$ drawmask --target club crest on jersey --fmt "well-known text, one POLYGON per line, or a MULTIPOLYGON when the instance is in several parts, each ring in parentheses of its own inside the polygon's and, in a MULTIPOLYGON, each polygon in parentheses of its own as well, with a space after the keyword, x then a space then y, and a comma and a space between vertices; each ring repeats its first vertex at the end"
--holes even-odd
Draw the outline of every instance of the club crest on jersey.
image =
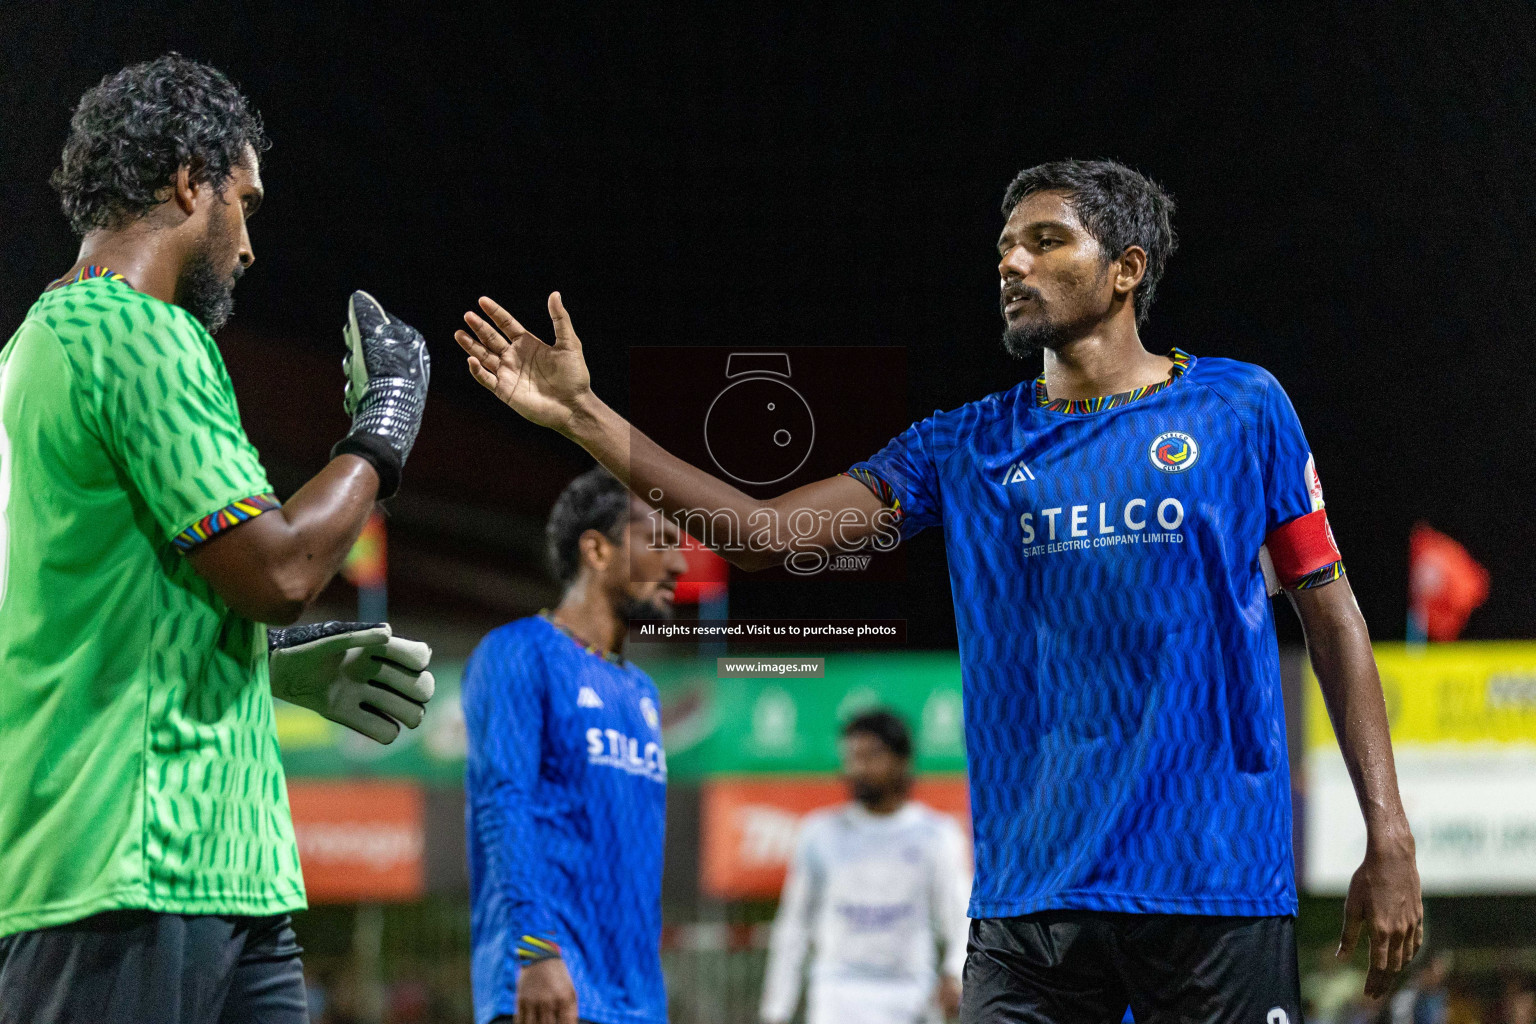
POLYGON ((1195 440, 1188 434, 1178 431, 1168 431, 1156 437, 1149 447, 1149 456, 1153 465, 1161 471, 1171 473, 1184 471, 1194 465, 1199 455, 1199 448, 1195 440))
POLYGON ((655 703, 648 697, 643 697, 639 703, 640 709, 643 717, 649 727, 654 730, 658 729, 660 724, 659 713, 655 703))

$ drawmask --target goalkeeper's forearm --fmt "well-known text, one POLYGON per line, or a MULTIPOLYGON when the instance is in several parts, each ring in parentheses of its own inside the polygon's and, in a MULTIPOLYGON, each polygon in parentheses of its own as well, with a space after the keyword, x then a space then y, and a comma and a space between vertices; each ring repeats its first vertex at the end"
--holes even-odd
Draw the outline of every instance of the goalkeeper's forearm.
MULTIPOLYGON (((758 500, 720 479, 672 455, 588 391, 564 432, 643 500, 647 501, 734 565, 750 571, 782 563, 794 540, 803 546, 833 547, 857 542, 876 532, 875 517, 884 506, 867 487, 843 475, 817 481, 770 499, 758 500), (796 535, 791 518, 808 515, 814 519, 815 532, 804 528, 796 535), (768 541, 758 550, 749 550, 745 541, 756 533, 768 541), (777 522, 770 531, 758 532, 772 520, 777 522), (730 531, 722 531, 721 522, 731 523, 730 531)), ((801 525, 810 526, 813 520, 808 518, 801 525)))
POLYGON ((235 612, 253 620, 278 625, 292 624, 332 580, 363 527, 373 507, 378 489, 378 474, 367 461, 351 454, 338 456, 280 507, 218 534, 188 553, 192 565, 235 612))

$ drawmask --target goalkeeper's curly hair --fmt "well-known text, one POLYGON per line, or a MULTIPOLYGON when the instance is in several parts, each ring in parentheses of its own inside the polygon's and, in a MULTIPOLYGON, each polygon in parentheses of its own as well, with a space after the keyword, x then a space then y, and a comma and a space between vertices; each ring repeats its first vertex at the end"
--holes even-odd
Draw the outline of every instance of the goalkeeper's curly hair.
POLYGON ((222 72, 174 53, 121 69, 85 93, 74 111, 60 163, 50 179, 73 230, 80 236, 100 228, 116 229, 139 218, 165 200, 164 192, 181 166, 189 167, 193 181, 222 190, 249 145, 257 154, 269 148, 259 117, 239 90, 222 72))

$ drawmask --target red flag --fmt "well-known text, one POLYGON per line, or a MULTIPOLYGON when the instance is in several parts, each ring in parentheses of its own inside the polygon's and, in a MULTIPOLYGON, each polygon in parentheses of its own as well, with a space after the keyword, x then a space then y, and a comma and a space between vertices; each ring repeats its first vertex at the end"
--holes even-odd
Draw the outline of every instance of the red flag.
POLYGON ((678 604, 697 604, 725 595, 728 576, 729 564, 721 557, 702 545, 691 536, 684 534, 682 538, 681 549, 688 563, 688 570, 679 578, 674 598, 678 604))
POLYGON ((1460 543, 1420 521, 1413 527, 1410 537, 1410 617, 1423 634, 1433 641, 1453 641, 1459 636, 1471 612, 1484 603, 1489 595, 1490 576, 1488 570, 1474 559, 1460 543))

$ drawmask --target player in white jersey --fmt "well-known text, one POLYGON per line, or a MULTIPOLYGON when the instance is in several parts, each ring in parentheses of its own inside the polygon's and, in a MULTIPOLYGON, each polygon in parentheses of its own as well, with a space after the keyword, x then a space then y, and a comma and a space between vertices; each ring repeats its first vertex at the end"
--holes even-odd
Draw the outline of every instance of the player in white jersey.
POLYGON ((911 736, 904 722, 889 711, 864 712, 845 724, 841 746, 845 776, 855 799, 848 804, 809 815, 802 829, 773 928, 760 1014, 764 1024, 788 1024, 798 1006, 807 947, 813 946, 806 1024, 930 1024, 954 1015, 958 1010, 969 923, 965 915, 972 877, 967 840, 954 820, 906 797, 911 785, 911 736))

